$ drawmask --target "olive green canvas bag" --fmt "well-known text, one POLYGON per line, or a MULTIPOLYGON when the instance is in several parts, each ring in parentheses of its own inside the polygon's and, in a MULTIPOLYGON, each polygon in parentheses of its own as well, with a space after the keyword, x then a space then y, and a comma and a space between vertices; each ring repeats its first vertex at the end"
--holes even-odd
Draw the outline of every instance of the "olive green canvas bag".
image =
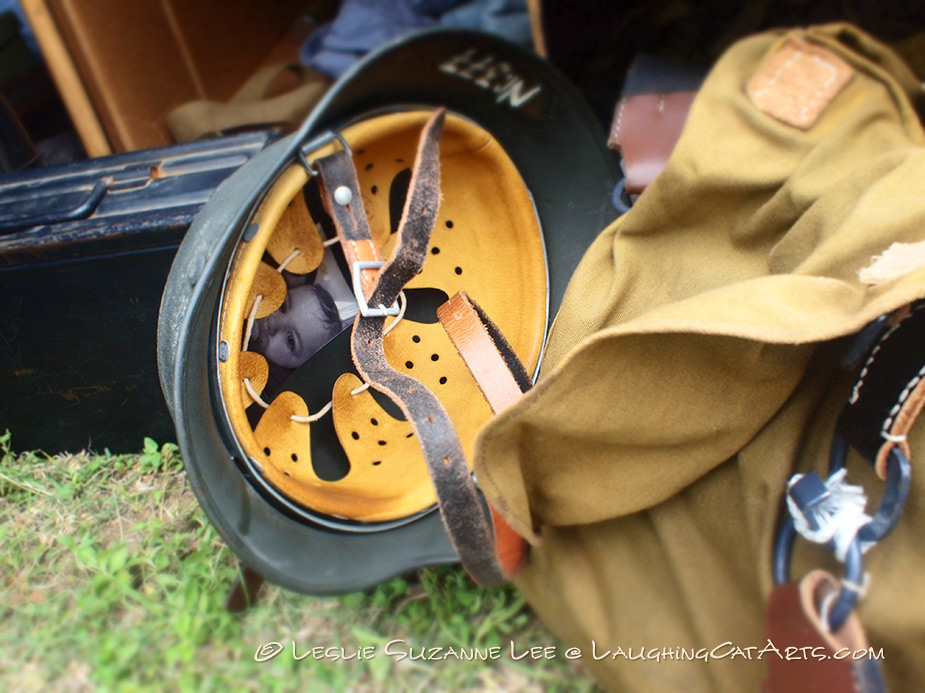
MULTIPOLYGON (((537 385, 483 428, 476 441, 475 475, 491 504, 533 545, 516 583, 543 618, 581 657, 603 684, 614 690, 742 691, 759 689, 791 643, 772 640, 765 628, 765 609, 773 590, 772 557, 790 477, 813 469, 824 480, 835 422, 858 383, 859 368, 838 365, 864 328, 882 317, 895 326, 925 294, 925 139, 919 114, 923 85, 894 53, 854 27, 840 24, 754 36, 731 46, 711 71, 692 105, 686 125, 666 167, 628 212, 601 233, 576 270, 554 324, 537 385)), ((912 473, 907 505, 895 531, 863 557, 869 580, 848 625, 863 624, 862 643, 882 652, 879 667, 890 691, 918 690, 925 681, 925 554, 922 550, 923 474, 912 473)), ((795 581, 819 567, 838 577, 844 570, 828 548, 796 541, 790 573, 795 581)), ((885 484, 853 448, 845 460, 848 481, 867 490, 871 515, 885 484)), ((898 443, 913 456, 925 442, 913 414, 909 434, 898 443)), ((805 684, 826 663, 806 662, 805 684)))

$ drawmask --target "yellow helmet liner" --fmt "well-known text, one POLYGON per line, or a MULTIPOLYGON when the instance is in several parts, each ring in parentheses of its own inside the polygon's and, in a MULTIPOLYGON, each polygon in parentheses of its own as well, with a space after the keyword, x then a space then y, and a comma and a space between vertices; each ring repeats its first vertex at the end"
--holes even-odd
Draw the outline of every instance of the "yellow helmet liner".
MULTIPOLYGON (((267 381, 264 357, 248 349, 253 319, 269 316, 282 307, 287 293, 280 269, 299 275, 318 269, 326 243, 339 252, 319 214, 312 216, 304 199, 314 183, 304 164, 294 164, 284 171, 263 197, 231 262, 220 309, 219 338, 229 345, 228 359, 218 365, 222 399, 232 427, 254 468, 275 491, 300 507, 327 516, 365 523, 386 522, 414 516, 434 505, 436 496, 411 426, 394 407, 366 389, 349 364, 349 342, 342 333, 297 370, 271 401, 260 401, 267 381), (312 437, 330 434, 332 424, 346 466, 311 458, 332 450, 312 437), (341 350, 339 373, 318 371, 330 367, 330 351, 341 350), (317 401, 319 385, 329 405, 310 411, 306 401, 317 401)), ((530 195, 508 155, 488 133, 464 118, 448 115, 440 142, 442 199, 424 270, 407 285, 408 302, 414 305, 417 289, 438 290, 448 297, 464 289, 493 317, 530 373, 537 367, 547 320, 546 267, 543 240, 530 195)), ((466 456, 470 458, 476 432, 492 413, 442 327, 434 319, 423 318, 410 306, 404 317, 388 319, 385 349, 390 365, 418 380, 436 394, 452 418, 466 456)), ((344 128, 340 133, 351 150, 372 236, 382 256, 388 256, 393 245, 394 197, 415 157, 418 137, 430 111, 414 111, 375 116, 344 128)), ((336 141, 306 155, 306 164, 336 150, 340 145, 336 141)))

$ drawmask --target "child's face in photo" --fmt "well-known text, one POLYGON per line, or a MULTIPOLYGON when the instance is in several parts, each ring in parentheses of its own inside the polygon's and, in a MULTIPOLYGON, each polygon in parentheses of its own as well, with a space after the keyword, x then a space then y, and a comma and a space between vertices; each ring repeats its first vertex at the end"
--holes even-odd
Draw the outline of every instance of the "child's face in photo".
POLYGON ((306 362, 308 358, 336 334, 339 325, 333 325, 323 310, 320 289, 311 285, 289 288, 285 301, 277 311, 267 317, 254 322, 250 345, 252 350, 262 354, 270 361, 285 368, 296 368, 306 362))

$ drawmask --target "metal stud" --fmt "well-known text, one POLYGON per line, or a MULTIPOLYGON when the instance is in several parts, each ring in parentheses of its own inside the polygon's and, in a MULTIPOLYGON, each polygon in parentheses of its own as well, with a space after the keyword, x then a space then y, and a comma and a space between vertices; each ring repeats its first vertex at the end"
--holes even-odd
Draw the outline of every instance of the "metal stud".
POLYGON ((342 206, 347 206, 353 201, 353 194, 350 188, 344 185, 337 187, 334 191, 334 199, 336 203, 342 206))

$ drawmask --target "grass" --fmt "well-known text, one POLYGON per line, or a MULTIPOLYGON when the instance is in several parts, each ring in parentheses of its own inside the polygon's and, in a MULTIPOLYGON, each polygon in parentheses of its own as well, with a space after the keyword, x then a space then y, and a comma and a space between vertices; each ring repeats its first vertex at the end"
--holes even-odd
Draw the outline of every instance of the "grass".
POLYGON ((208 522, 189 489, 176 447, 146 440, 139 455, 13 453, 9 432, 0 439, 0 690, 9 691, 505 691, 594 691, 579 662, 557 657, 535 660, 511 657, 511 641, 518 656, 532 646, 562 646, 545 630, 512 587, 486 589, 475 586, 458 566, 427 569, 405 579, 394 579, 370 591, 323 599, 296 594, 265 585, 258 604, 241 616, 223 610, 225 595, 237 572, 236 560, 208 522), (448 653, 491 648, 499 647, 497 659, 466 662, 448 653), (418 659, 422 648, 442 647, 439 660, 418 659))

